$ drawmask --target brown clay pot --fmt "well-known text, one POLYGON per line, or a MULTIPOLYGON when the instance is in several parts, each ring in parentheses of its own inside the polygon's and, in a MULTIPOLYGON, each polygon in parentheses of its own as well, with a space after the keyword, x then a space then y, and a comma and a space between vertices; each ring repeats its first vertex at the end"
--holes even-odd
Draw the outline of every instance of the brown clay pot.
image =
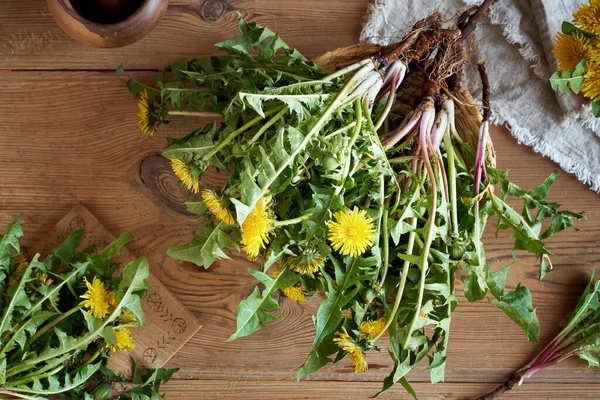
POLYGON ((168 7, 168 0, 47 0, 52 16, 60 27, 75 40, 91 46, 108 48, 125 46, 139 40, 152 31, 162 18, 168 7))

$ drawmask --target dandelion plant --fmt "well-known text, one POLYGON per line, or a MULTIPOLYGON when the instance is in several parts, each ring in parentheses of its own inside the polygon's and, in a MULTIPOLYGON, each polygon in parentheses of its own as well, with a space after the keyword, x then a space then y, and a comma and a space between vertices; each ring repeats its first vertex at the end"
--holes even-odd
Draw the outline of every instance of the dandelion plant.
POLYGON ((501 385, 487 395, 478 400, 490 400, 496 398, 503 393, 510 390, 516 385, 520 386, 524 381, 545 368, 551 367, 571 357, 578 357, 588 362, 588 367, 600 367, 600 280, 595 281, 593 272, 590 280, 583 293, 567 325, 541 352, 528 363, 513 374, 501 385))
MULTIPOLYGON (((110 381, 131 382, 127 378, 119 377, 106 366, 112 352, 129 350, 135 347, 130 330, 145 323, 140 300, 148 288, 144 282, 150 273, 145 256, 126 265, 120 274, 113 275, 119 265, 112 259, 118 256, 122 247, 132 238, 125 232, 114 242, 95 252, 93 247, 78 252, 84 230, 75 230, 45 258, 38 255, 28 259, 21 251, 19 240, 23 234, 20 219, 15 219, 0 238, 0 305, 2 312, 0 319, 0 397, 42 400, 46 398, 104 400, 111 396, 110 381)), ((111 398, 153 399, 161 397, 158 393, 160 384, 166 382, 176 370, 159 369, 143 373, 133 361, 134 381, 131 389, 111 398)))
POLYGON ((540 260, 540 279, 552 268, 544 240, 574 223, 582 215, 565 211, 545 200, 556 173, 531 192, 509 183, 506 172, 494 168, 489 150, 489 87, 483 67, 484 121, 475 118, 476 131, 465 128, 458 115, 471 100, 459 83, 467 49, 462 45, 493 0, 486 0, 482 6, 465 12, 455 25, 436 13, 417 23, 402 41, 341 65, 337 71, 329 71, 303 57, 268 28, 240 19, 238 37, 216 44, 226 55, 203 56, 171 64, 160 73, 156 85, 147 85, 130 79, 127 85, 140 104, 140 122, 145 133, 160 130, 160 125, 186 113, 217 113, 221 122, 205 124, 182 138, 169 138, 164 153, 184 186, 202 198, 186 203, 190 212, 206 217, 190 243, 167 250, 169 256, 206 268, 238 249, 261 266, 248 271, 259 281, 252 293, 238 305, 237 328, 228 340, 250 335, 279 317, 276 290, 299 302, 315 296, 321 303, 314 319, 312 349, 298 371, 298 379, 348 357, 356 373, 367 372, 369 354, 387 346, 393 365, 381 391, 398 382, 411 391, 405 374, 427 358, 432 382, 443 381, 452 311, 457 307, 455 273, 462 269, 465 294, 469 302, 489 297, 493 305, 522 327, 529 340, 537 341, 539 326, 528 288, 505 289, 508 268, 493 272, 486 260, 482 237, 488 219, 498 217, 497 229, 512 230, 516 249, 529 251, 540 260), (221 187, 203 190, 200 179, 208 169, 223 171, 226 178, 221 187), (409 111, 402 112, 408 87, 417 85, 420 92, 409 101, 409 111), (523 200, 523 212, 517 212, 505 202, 510 195, 523 200))

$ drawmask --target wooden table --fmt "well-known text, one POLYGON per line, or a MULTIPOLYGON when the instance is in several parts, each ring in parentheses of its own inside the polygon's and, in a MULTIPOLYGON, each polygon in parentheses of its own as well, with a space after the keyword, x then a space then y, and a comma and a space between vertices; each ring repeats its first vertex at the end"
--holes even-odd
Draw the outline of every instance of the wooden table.
MULTIPOLYGON (((364 398, 375 393, 392 366, 386 351, 368 357, 370 373, 355 375, 347 361, 331 366, 296 384, 295 371, 309 351, 313 332, 311 317, 319 306, 316 299, 303 306, 282 297, 283 318, 250 337, 225 344, 225 339, 234 331, 237 302, 251 292, 255 283, 246 270, 253 265, 240 256, 204 271, 187 264, 165 266, 165 249, 188 241, 199 220, 185 213, 181 203, 188 196, 181 192, 165 160, 159 156, 165 136, 186 134, 184 124, 166 125, 155 138, 142 138, 137 129, 136 105, 127 92, 124 78, 113 73, 120 62, 138 78, 152 80, 153 72, 169 61, 214 51, 212 44, 233 35, 237 24, 235 10, 281 33, 283 38, 309 56, 356 42, 369 0, 172 0, 165 18, 148 38, 123 49, 102 50, 86 47, 70 39, 55 25, 43 0, 1 0, 0 9, 0 223, 2 229, 16 214, 25 218, 26 246, 37 242, 75 203, 82 202, 113 232, 129 231, 137 237, 129 249, 138 254, 148 253, 153 273, 193 312, 204 326, 168 365, 182 369, 165 388, 168 399, 229 398, 259 399, 268 398, 364 398)), ((422 399, 471 398, 486 393, 534 355, 561 329, 574 305, 591 269, 600 262, 600 197, 569 175, 562 173, 550 198, 573 210, 587 210, 588 220, 580 223, 581 232, 568 231, 549 243, 556 269, 542 284, 536 283, 535 259, 524 254, 512 269, 509 286, 524 282, 532 291, 542 330, 539 344, 528 343, 520 329, 487 302, 469 304, 459 294, 460 306, 454 315, 445 384, 429 385, 427 371, 420 367, 409 375, 422 399)), ((600 398, 600 371, 588 370, 584 361, 571 360, 539 374, 505 398, 600 398)), ((497 149, 499 166, 510 169, 513 181, 529 189, 543 180, 557 165, 517 143, 504 128, 495 128, 492 134, 497 149)), ((495 269, 511 262, 511 243, 505 236, 495 239, 490 228, 484 241, 495 269)), ((408 398, 400 386, 390 391, 389 398, 408 398)), ((208 178, 204 183, 210 186, 217 178, 208 178)))

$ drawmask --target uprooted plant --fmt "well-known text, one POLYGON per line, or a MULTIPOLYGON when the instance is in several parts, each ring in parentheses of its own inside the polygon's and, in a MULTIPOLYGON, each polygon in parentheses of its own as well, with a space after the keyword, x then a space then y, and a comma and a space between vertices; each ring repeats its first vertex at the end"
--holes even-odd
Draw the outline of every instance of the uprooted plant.
POLYGON ((543 369, 553 366, 571 357, 578 357, 588 362, 589 367, 600 367, 600 281, 595 281, 593 272, 590 280, 581 297, 567 325, 541 352, 528 363, 513 374, 501 385, 487 395, 479 398, 478 400, 493 400, 503 393, 510 390, 516 385, 520 386, 524 381, 543 369))
POLYGON ((452 310, 456 307, 455 272, 462 268, 465 294, 469 301, 484 299, 490 292, 492 303, 523 328, 529 340, 538 340, 539 326, 529 290, 519 285, 512 291, 504 290, 508 267, 494 273, 487 262, 481 237, 490 216, 498 216, 497 230, 512 230, 516 249, 532 252, 540 262, 540 280, 552 267, 543 240, 572 225, 582 215, 560 210, 559 205, 545 201, 556 174, 529 192, 508 181, 506 172, 495 169, 489 136, 489 88, 484 66, 480 66, 484 89, 483 121, 468 92, 460 85, 465 53, 463 44, 492 1, 486 0, 481 7, 465 11, 456 24, 448 23, 437 13, 417 23, 401 42, 372 52, 355 49, 362 58, 331 72, 304 58, 266 27, 240 20, 240 36, 217 44, 227 55, 199 57, 166 66, 154 88, 130 79, 127 87, 139 100, 140 128, 148 135, 176 115, 223 118, 223 123, 210 123, 179 139, 169 139, 164 153, 184 186, 198 194, 201 176, 211 167, 229 174, 222 188, 202 190, 202 201, 188 203, 189 211, 207 217, 191 243, 170 249, 168 255, 206 268, 240 245, 251 260, 262 260, 262 269, 249 271, 265 288, 258 288, 238 306, 237 329, 230 340, 251 334, 277 318, 272 312, 280 307, 273 293, 279 289, 289 298, 302 302, 309 296, 324 292, 326 297, 316 313, 314 347, 297 373, 300 378, 348 355, 358 373, 368 369, 365 353, 377 350, 386 331, 394 367, 384 383, 383 391, 398 381, 412 393, 405 375, 427 356, 432 382, 443 381, 452 310), (523 212, 517 212, 506 202, 509 195, 523 199, 523 212), (418 94, 405 100, 410 87, 418 87, 418 94))

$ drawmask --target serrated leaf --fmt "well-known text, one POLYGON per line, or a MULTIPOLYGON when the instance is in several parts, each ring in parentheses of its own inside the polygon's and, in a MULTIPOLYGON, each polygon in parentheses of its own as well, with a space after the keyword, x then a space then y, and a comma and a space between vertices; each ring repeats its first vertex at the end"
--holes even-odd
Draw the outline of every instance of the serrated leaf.
POLYGON ((5 280, 9 274, 10 261, 13 251, 18 252, 20 251, 19 240, 23 235, 21 224, 23 222, 20 218, 16 218, 12 223, 8 225, 0 241, 0 290, 4 290, 6 284, 5 280))
POLYGON ((186 208, 188 212, 201 216, 205 215, 208 210, 207 206, 206 205, 203 201, 189 201, 184 204, 186 204, 186 208))
POLYGON ((52 251, 51 257, 57 257, 62 266, 68 266, 73 258, 75 254, 76 249, 80 244, 83 238, 84 234, 84 229, 77 229, 72 231, 66 239, 57 247, 52 251))
POLYGON ((285 268, 274 278, 272 278, 261 271, 249 270, 259 281, 265 285, 265 289, 261 293, 257 285, 254 290, 253 293, 244 300, 238 305, 237 318, 237 327, 236 332, 229 337, 226 341, 232 341, 238 338, 249 335, 260 329, 270 322, 274 321, 278 318, 269 313, 280 308, 279 304, 273 294, 278 289, 282 287, 288 287, 298 281, 298 276, 285 268))
POLYGON ((208 223, 197 230, 191 243, 176 247, 172 247, 167 250, 167 255, 173 258, 191 262, 200 267, 208 268, 218 259, 231 259, 227 254, 229 246, 237 247, 237 245, 227 234, 223 229, 228 225, 220 222, 216 227, 212 223, 208 223))
POLYGON ((496 301, 492 300, 490 301, 493 305, 501 310, 524 330, 528 340, 534 342, 538 341, 540 329, 536 312, 532 305, 532 300, 530 292, 525 286, 518 285, 514 291, 505 293, 496 301))
POLYGON ((111 258, 120 256, 121 250, 133 237, 130 233, 124 232, 119 235, 117 239, 108 245, 98 254, 100 257, 104 257, 111 258))
POLYGON ((354 295, 355 293, 351 292, 352 280, 357 271, 357 259, 350 259, 348 264, 346 265, 347 271, 344 271, 344 278, 339 282, 335 288, 330 287, 327 293, 327 300, 320 305, 315 321, 316 328, 315 337, 313 341, 313 348, 318 348, 325 337, 335 332, 343 317, 342 311, 344 307, 354 295))
POLYGON ((570 70, 562 72, 561 71, 557 71, 551 76, 550 81, 553 90, 557 91, 557 90, 565 94, 570 94, 570 90, 577 95, 581 91, 583 83, 585 71, 585 64, 586 60, 584 59, 574 68, 570 70))

